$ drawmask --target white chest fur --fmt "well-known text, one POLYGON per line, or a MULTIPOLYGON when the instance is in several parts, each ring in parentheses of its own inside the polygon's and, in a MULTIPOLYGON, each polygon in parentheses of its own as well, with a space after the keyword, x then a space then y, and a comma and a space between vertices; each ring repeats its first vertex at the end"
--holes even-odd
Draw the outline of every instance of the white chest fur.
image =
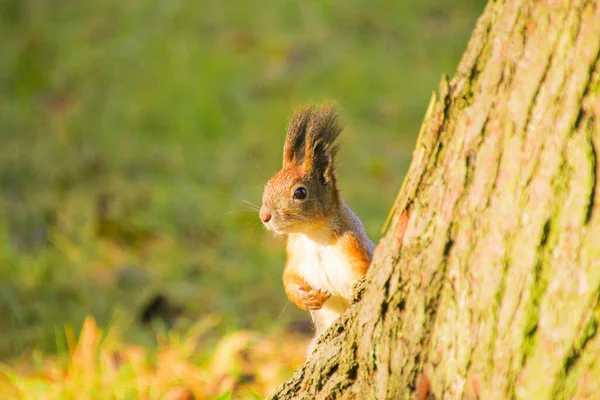
POLYGON ((298 272, 311 287, 329 292, 331 296, 320 309, 311 311, 311 315, 315 325, 317 337, 321 334, 348 308, 352 293, 353 285, 361 277, 352 268, 347 254, 345 254, 341 246, 313 240, 307 236, 299 234, 291 238, 294 254, 299 257, 298 272))
POLYGON ((292 240, 294 240, 295 254, 302 255, 298 267, 298 271, 311 287, 327 291, 333 296, 340 296, 350 301, 352 294, 352 286, 359 277, 353 270, 348 259, 341 246, 320 243, 312 240, 304 235, 299 235, 292 240))

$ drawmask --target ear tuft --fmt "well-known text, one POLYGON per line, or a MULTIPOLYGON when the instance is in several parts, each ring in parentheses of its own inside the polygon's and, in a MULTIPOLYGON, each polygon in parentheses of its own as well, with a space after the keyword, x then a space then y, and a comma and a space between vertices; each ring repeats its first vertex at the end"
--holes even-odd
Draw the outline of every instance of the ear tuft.
POLYGON ((305 106, 294 113, 288 124, 286 140, 284 144, 283 159, 283 163, 284 167, 292 163, 299 164, 303 163, 304 153, 304 148, 306 132, 309 121, 313 111, 311 106, 305 106))
POLYGON ((338 122, 338 114, 334 105, 325 104, 314 109, 311 114, 306 129, 304 154, 305 158, 304 166, 307 171, 317 173, 321 179, 327 182, 334 178, 335 157, 339 148, 336 142, 336 140, 342 130, 338 122))

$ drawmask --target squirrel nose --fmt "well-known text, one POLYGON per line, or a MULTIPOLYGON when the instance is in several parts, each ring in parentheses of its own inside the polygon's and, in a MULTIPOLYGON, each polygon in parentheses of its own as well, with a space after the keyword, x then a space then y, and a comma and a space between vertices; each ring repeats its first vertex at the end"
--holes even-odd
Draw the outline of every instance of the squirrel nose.
POLYGON ((268 223, 271 219, 272 215, 271 214, 268 210, 263 207, 261 207, 259 214, 260 218, 264 223, 268 223))

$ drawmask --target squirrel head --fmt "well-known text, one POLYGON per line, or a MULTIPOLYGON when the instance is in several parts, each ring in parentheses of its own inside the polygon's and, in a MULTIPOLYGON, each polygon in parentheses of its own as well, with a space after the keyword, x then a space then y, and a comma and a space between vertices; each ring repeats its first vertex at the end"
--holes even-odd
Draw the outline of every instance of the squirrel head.
POLYGON ((308 106, 297 111, 289 121, 283 153, 283 168, 266 183, 259 217, 267 227, 279 234, 302 233, 313 231, 327 231, 331 229, 329 221, 339 207, 340 202, 335 173, 335 158, 338 148, 336 140, 341 131, 338 121, 338 115, 333 105, 324 105, 316 107, 308 106))

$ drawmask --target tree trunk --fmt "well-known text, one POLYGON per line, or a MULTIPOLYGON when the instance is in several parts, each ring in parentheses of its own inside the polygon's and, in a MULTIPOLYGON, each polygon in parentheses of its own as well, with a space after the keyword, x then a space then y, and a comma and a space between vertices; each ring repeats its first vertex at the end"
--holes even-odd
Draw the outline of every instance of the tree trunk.
POLYGON ((315 352, 274 395, 272 399, 421 399, 596 398, 600 392, 600 337, 597 333, 600 317, 600 168, 600 1, 560 0, 537 1, 491 0, 476 27, 454 79, 441 81, 439 101, 432 101, 421 130, 409 172, 397 200, 390 228, 379 244, 370 272, 356 295, 358 301, 322 337, 315 352))

